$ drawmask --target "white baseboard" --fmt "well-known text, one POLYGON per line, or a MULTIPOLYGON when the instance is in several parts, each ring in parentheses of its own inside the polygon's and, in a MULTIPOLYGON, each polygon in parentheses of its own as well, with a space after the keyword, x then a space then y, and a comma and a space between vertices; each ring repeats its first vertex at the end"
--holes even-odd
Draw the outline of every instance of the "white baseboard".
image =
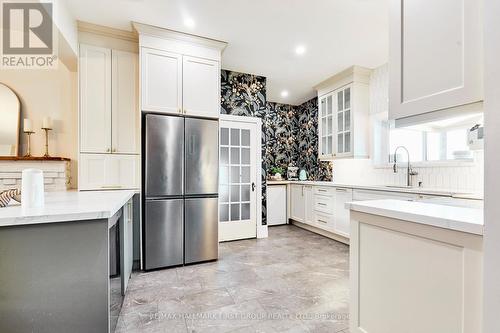
POLYGON ((327 237, 345 244, 349 245, 349 239, 340 235, 312 226, 299 222, 290 219, 290 223, 294 225, 307 230, 321 235, 327 237))

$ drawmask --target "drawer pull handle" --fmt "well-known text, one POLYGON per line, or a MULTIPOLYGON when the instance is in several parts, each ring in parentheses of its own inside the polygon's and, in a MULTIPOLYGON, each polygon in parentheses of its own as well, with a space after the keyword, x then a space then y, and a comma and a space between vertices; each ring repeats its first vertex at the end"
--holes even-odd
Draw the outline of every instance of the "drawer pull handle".
POLYGON ((347 192, 347 189, 337 188, 336 191, 339 192, 347 192))
POLYGON ((327 192, 327 190, 322 189, 318 189, 319 192, 327 192))
POLYGON ((326 221, 319 219, 316 221, 327 224, 327 221, 326 221))
POLYGON ((324 203, 318 203, 318 205, 325 206, 327 205, 324 203))

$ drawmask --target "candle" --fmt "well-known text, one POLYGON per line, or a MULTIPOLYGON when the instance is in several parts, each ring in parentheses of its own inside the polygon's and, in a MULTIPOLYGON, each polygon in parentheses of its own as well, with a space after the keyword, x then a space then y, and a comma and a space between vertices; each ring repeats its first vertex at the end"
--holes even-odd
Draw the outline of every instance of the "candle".
POLYGON ((44 129, 52 129, 52 119, 49 117, 45 117, 43 118, 42 127, 44 129))
POLYGON ((32 121, 29 119, 24 119, 24 124, 23 128, 24 132, 32 132, 33 128, 32 125, 32 121))

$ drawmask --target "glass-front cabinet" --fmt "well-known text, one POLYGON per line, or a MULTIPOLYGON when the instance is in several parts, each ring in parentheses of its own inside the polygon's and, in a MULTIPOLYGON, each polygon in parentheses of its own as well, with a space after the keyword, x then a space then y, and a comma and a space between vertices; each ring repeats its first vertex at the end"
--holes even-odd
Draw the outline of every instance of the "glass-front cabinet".
POLYGON ((352 144, 351 125, 351 86, 346 86, 319 98, 319 154, 321 159, 331 159, 337 157, 348 157, 351 153, 352 144))
POLYGON ((333 99, 333 94, 330 94, 321 98, 320 97, 319 122, 319 137, 320 155, 326 158, 333 158, 334 142, 334 135, 333 128, 334 122, 333 99))
POLYGON ((327 160, 339 158, 367 158, 369 149, 369 126, 369 70, 355 66, 329 79, 317 86, 319 110, 318 115, 318 154, 320 159, 327 160))
POLYGON ((351 145, 351 105, 350 101, 351 93, 351 89, 349 85, 348 87, 340 89, 336 94, 336 101, 337 106, 335 110, 336 114, 336 124, 337 146, 336 152, 337 156, 342 156, 349 155, 351 152, 352 143, 351 145))

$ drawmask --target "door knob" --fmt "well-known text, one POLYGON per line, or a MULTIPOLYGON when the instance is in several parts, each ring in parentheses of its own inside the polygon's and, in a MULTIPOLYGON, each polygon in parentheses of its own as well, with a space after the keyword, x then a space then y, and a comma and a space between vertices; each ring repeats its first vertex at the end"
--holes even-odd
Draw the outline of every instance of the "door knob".
POLYGON ((252 192, 256 191, 255 190, 255 184, 253 181, 251 185, 252 185, 252 192))

